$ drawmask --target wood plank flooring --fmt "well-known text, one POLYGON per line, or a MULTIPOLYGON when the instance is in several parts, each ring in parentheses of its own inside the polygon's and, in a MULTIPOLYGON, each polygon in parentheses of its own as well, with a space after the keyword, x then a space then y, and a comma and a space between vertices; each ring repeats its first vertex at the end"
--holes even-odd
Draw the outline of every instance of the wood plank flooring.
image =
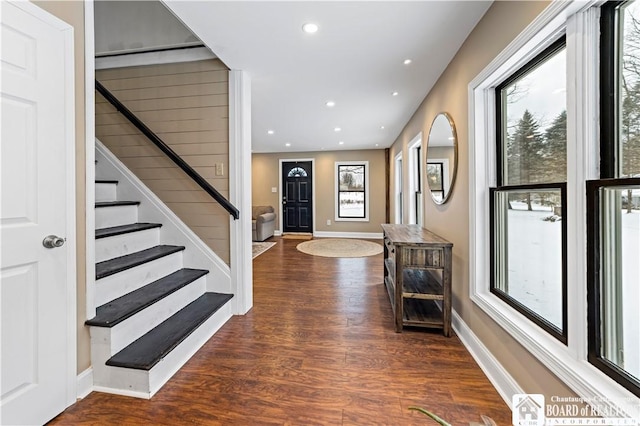
POLYGON ((301 241, 276 238, 276 246, 254 259, 254 307, 247 315, 234 317, 149 401, 94 392, 68 409, 49 424, 56 425, 410 425, 436 424, 422 414, 407 409, 414 404, 431 410, 455 425, 466 425, 471 421, 480 421, 481 413, 490 416, 500 425, 511 425, 511 412, 455 335, 450 338, 443 337, 440 331, 410 330, 394 333, 391 307, 383 284, 382 255, 363 258, 342 259, 315 257, 298 252, 295 248, 301 241))

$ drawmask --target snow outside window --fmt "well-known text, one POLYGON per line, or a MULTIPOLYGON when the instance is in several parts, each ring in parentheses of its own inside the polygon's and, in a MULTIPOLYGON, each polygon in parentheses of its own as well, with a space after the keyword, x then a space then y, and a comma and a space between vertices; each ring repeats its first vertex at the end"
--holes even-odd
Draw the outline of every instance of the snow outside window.
POLYGON ((513 74, 502 84, 496 88, 497 110, 497 165, 498 187, 490 190, 490 208, 492 232, 491 261, 492 266, 491 291, 525 316, 564 343, 567 339, 566 324, 566 200, 567 148, 566 79, 557 77, 566 75, 566 51, 563 37, 513 74))
MULTIPOLYGON (((551 2, 547 8, 483 70, 469 84, 470 125, 469 142, 470 174, 470 243, 469 247, 470 299, 580 397, 607 401, 608 407, 634 419, 640 418, 637 385, 625 380, 625 376, 607 371, 603 362, 595 363, 593 355, 599 323, 593 319, 598 306, 591 298, 596 284, 592 278, 593 240, 583 236, 593 235, 588 215, 596 209, 586 197, 585 182, 609 176, 600 174, 603 169, 607 170, 602 141, 613 141, 614 135, 601 134, 603 123, 617 123, 616 115, 601 111, 611 87, 601 87, 606 50, 601 49, 605 29, 602 25, 601 14, 613 3, 591 0, 587 1, 551 2), (547 206, 546 217, 559 216, 561 220, 547 223, 567 225, 566 249, 567 301, 566 343, 562 341, 534 321, 535 316, 526 316, 512 304, 508 304, 491 289, 492 274, 496 273, 491 258, 494 237, 506 229, 493 227, 502 223, 490 216, 498 213, 492 202, 497 203, 502 216, 519 213, 532 216, 541 198, 536 192, 553 190, 555 182, 548 180, 530 182, 514 181, 522 164, 513 163, 504 167, 504 150, 496 149, 496 135, 503 130, 496 126, 499 108, 503 106, 496 88, 503 84, 560 38, 566 33, 566 102, 567 115, 566 182, 555 187, 556 192, 566 185, 566 202, 561 200, 560 215, 547 206), (519 198, 523 210, 509 209, 509 198, 519 198), (517 186, 535 186, 535 188, 513 188, 517 186), (531 198, 532 210, 527 210, 531 198)), ((521 392, 521 388, 510 386, 510 378, 496 381, 506 396, 521 392)), ((548 123, 558 116, 560 111, 546 114, 540 132, 545 136, 548 123)), ((605 220, 601 224, 613 236, 619 231, 605 220)), ((624 315, 638 312, 636 300, 633 311, 623 308, 624 315)), ((545 95, 550 98, 561 93, 554 88, 545 95)), ((537 120, 535 108, 526 106, 533 118, 537 120)), ((507 223, 506 230, 510 234, 514 227, 507 223)), ((530 177, 537 180, 541 174, 532 173, 530 177)), ((559 80, 562 74, 558 72, 551 76, 559 80)), ((623 320, 629 331, 629 316, 623 320)), ((612 38, 612 44, 618 45, 619 39, 612 38)), ((536 227, 548 221, 535 221, 536 227)), ((516 117, 523 118, 524 108, 516 117)), ((628 360, 625 352, 625 369, 628 360)), ((619 8, 621 2, 612 5, 619 8)), ((554 322, 546 320, 550 327, 554 322)))
POLYGON ((336 212, 335 221, 367 221, 369 209, 368 184, 368 162, 336 162, 336 212))
POLYGON ((640 299, 640 163, 640 1, 609 2, 602 8, 601 71, 601 159, 600 178, 587 183, 588 209, 588 280, 589 362, 635 394, 640 397, 640 313, 638 306, 640 299))

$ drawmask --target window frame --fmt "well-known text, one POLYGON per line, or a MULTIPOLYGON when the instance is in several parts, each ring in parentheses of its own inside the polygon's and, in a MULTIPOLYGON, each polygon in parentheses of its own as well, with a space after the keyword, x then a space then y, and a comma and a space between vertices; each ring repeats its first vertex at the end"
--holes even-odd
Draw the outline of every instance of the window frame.
POLYGON ((609 1, 602 6, 600 20, 600 121, 600 179, 587 180, 586 184, 587 204, 586 220, 587 224, 587 313, 588 345, 587 360, 595 367, 635 395, 640 397, 640 379, 634 377, 602 355, 602 330, 600 326, 602 322, 601 308, 602 266, 601 248, 602 236, 601 204, 600 190, 604 187, 622 187, 630 185, 640 185, 640 178, 619 177, 620 167, 618 154, 621 148, 618 127, 618 119, 621 113, 619 80, 620 76, 620 31, 619 10, 629 1, 609 1))
POLYGON ((489 189, 489 207, 491 244, 490 249, 490 263, 491 261, 489 288, 492 293, 542 329, 561 342, 566 345, 568 340, 567 325, 568 321, 567 298, 567 227, 566 212, 567 200, 566 183, 548 183, 544 184, 513 185, 498 187, 489 189), (562 240, 561 244, 562 258, 561 274, 562 278, 562 329, 558 330, 550 322, 534 311, 496 286, 496 272, 497 252, 496 247, 497 242, 495 200, 496 193, 505 191, 546 190, 560 190, 562 210, 561 230, 562 240))
POLYGON ((404 224, 404 197, 403 193, 404 185, 403 156, 403 152, 399 152, 394 158, 394 198, 395 202, 394 217, 395 224, 404 224))
MULTIPOLYGON (((585 181, 599 178, 599 126, 597 118, 599 114, 599 25, 601 0, 583 2, 553 2, 479 73, 468 85, 469 125, 468 153, 469 157, 469 297, 482 313, 499 326, 568 387, 584 398, 597 398, 613 410, 632 413, 638 413, 638 407, 631 402, 638 400, 633 394, 605 375, 587 361, 586 297, 586 204, 585 181), (498 185, 494 171, 497 160, 495 156, 495 87, 509 75, 539 53, 562 34, 567 36, 567 79, 572 83, 567 86, 567 129, 568 135, 567 158, 572 160, 567 163, 568 237, 567 258, 568 292, 572 296, 568 303, 568 344, 564 345, 520 314, 489 291, 489 188, 498 185)), ((510 376, 501 374, 499 364, 497 369, 490 367, 494 384, 506 398, 521 391, 510 376)))
POLYGON ((496 166, 495 170, 497 186, 489 188, 490 244, 490 278, 489 285, 490 291, 514 309, 561 342, 566 345, 568 337, 567 325, 567 205, 566 182, 555 182, 516 184, 505 184, 504 170, 507 164, 505 139, 503 122, 505 115, 502 91, 507 87, 533 71, 564 48, 566 56, 566 38, 564 34, 555 41, 551 43, 543 50, 506 78, 495 87, 495 138, 496 166), (543 190, 541 189, 560 190, 562 215, 561 246, 562 257, 561 262, 562 328, 559 330, 537 313, 497 287, 496 279, 497 255, 499 241, 496 232, 495 196, 497 192, 520 190, 543 190))
POLYGON ((602 273, 600 247, 602 238, 601 217, 601 201, 600 192, 601 188, 624 187, 631 185, 636 186, 640 185, 640 178, 607 178, 587 181, 587 244, 588 262, 587 281, 588 289, 587 293, 588 299, 587 321, 588 333, 588 361, 608 376, 640 398, 640 380, 635 378, 612 362, 602 356, 601 351, 602 341, 601 318, 601 271, 602 273))
POLYGON ((435 159, 431 161, 427 161, 426 165, 427 171, 426 169, 427 181, 427 185, 432 196, 435 194, 440 194, 440 201, 444 200, 444 179, 445 163, 445 159, 435 159), (428 181, 429 171, 429 166, 439 166, 440 176, 440 189, 435 189, 431 188, 431 186, 428 181))
POLYGON ((500 94, 503 89, 535 69, 559 51, 566 48, 566 36, 563 34, 560 38, 549 46, 506 79, 495 88, 496 124, 495 122, 496 140, 497 164, 496 179, 499 186, 507 186, 504 182, 503 169, 505 168, 506 156, 506 146, 503 145, 504 139, 502 123, 503 111, 503 105, 500 101, 500 94))
POLYGON ((335 164, 335 213, 334 222, 369 222, 369 206, 370 202, 369 191, 369 161, 337 161, 335 164), (345 192, 356 192, 354 191, 340 191, 340 167, 345 166, 364 166, 364 190, 359 192, 363 192, 364 196, 364 217, 344 217, 340 216, 340 193, 345 192))
POLYGON ((422 132, 420 132, 412 139, 408 145, 408 149, 410 160, 409 173, 410 195, 409 199, 410 205, 410 214, 409 223, 414 224, 423 225, 424 217, 424 199, 423 176, 425 172, 423 166, 423 155, 422 132))

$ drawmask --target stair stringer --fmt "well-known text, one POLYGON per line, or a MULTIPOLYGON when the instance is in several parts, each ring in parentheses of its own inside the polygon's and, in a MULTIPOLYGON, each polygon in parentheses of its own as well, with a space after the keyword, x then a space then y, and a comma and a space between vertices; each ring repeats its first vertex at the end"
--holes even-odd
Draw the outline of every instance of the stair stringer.
POLYGON ((206 291, 237 294, 237 290, 231 280, 231 272, 229 266, 208 246, 172 211, 100 141, 96 137, 96 159, 98 163, 96 170, 96 179, 118 179, 118 198, 124 200, 128 199, 141 201, 138 212, 139 221, 162 223, 161 240, 166 244, 173 244, 185 246, 184 257, 184 267, 210 270, 206 277, 206 291))

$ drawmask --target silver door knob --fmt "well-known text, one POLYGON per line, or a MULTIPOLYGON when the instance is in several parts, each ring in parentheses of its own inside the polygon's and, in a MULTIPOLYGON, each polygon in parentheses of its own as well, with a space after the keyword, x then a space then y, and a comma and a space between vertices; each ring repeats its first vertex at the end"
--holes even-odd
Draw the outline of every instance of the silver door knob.
POLYGON ((46 237, 45 237, 42 243, 45 248, 50 248, 48 249, 57 248, 63 246, 65 242, 65 239, 54 235, 50 235, 46 237))

